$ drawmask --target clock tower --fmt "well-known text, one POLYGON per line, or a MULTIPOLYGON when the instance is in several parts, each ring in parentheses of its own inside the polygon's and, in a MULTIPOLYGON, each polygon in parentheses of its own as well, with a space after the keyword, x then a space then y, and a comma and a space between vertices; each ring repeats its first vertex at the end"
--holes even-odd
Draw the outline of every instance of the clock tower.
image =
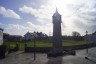
POLYGON ((57 55, 60 54, 62 54, 63 53, 62 42, 61 29, 61 25, 62 21, 61 20, 61 16, 58 12, 56 8, 56 12, 55 12, 52 17, 53 19, 53 53, 57 55))

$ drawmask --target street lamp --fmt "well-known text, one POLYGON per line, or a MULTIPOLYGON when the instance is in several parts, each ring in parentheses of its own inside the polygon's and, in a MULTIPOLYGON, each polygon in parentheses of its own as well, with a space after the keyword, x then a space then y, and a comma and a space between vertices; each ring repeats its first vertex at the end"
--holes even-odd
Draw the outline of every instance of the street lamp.
POLYGON ((25 51, 27 46, 26 40, 27 42, 26 38, 27 39, 26 35, 24 39, 25 45, 25 51))
POLYGON ((36 46, 36 38, 39 36, 35 33, 33 33, 34 43, 34 60, 36 60, 36 50, 35 52, 36 48, 35 49, 36 46))
POLYGON ((87 39, 88 31, 86 31, 86 46, 87 50, 86 48, 87 57, 84 58, 87 59, 88 59, 88 44, 87 39))
MULTIPOLYGON (((86 31, 86 41, 87 45, 88 45, 87 38, 88 31, 86 31)), ((87 51, 86 51, 88 55, 88 46, 87 47, 87 51)))
POLYGON ((34 40, 34 60, 36 60, 36 55, 35 50, 36 44, 35 37, 34 40))

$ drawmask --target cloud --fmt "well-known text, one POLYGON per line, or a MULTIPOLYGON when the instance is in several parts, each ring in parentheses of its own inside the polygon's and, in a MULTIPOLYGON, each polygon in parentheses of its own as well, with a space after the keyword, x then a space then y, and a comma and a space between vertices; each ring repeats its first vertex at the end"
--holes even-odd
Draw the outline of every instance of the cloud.
MULTIPOLYGON (((71 14, 67 15, 69 14, 65 15, 63 12, 64 17, 63 15, 63 21, 66 27, 64 28, 65 30, 65 32, 69 33, 67 32, 77 31, 84 35, 86 30, 88 30, 89 33, 91 33, 95 31, 96 31, 95 26, 96 28, 96 11, 95 13, 96 9, 96 1, 94 0, 79 0, 79 3, 78 4, 76 3, 77 4, 73 3, 67 4, 67 8, 69 9, 66 9, 70 11, 67 11, 73 14, 71 14)), ((74 0, 72 1, 74 2, 74 0)))
MULTIPOLYGON (((52 24, 52 16, 55 11, 56 6, 53 4, 57 4, 57 7, 59 12, 62 16, 62 25, 63 23, 62 28, 62 33, 65 34, 66 32, 67 36, 69 33, 70 35, 72 31, 77 31, 84 35, 86 30, 89 30, 90 34, 91 32, 96 30, 95 28, 96 22, 96 0, 48 0, 47 2, 46 0, 46 4, 47 5, 43 4, 37 8, 30 7, 26 5, 22 6, 24 7, 19 8, 19 12, 20 11, 23 13, 25 13, 33 15, 35 18, 36 16, 36 21, 40 22, 42 25, 39 25, 39 28, 37 27, 38 30, 43 30, 41 31, 45 30, 42 28, 48 27, 46 28, 50 29, 49 27, 50 25, 48 25, 47 27, 47 24, 52 24), (44 25, 45 25, 46 25, 45 27, 44 25)), ((51 30, 53 27, 51 26, 51 30)))
POLYGON ((25 5, 23 7, 19 8, 19 12, 20 10, 21 12, 30 14, 38 18, 41 18, 46 19, 44 18, 48 19, 52 16, 49 15, 52 14, 51 12, 52 8, 51 10, 47 8, 50 6, 42 6, 44 5, 40 6, 40 8, 39 9, 35 9, 31 7, 29 7, 25 5))
POLYGON ((8 24, 8 25, 5 31, 6 32, 10 34, 20 35, 24 35, 25 33, 29 31, 30 32, 38 31, 41 32, 48 34, 49 34, 49 31, 52 31, 52 24, 40 25, 33 24, 32 22, 27 22, 23 25, 17 24, 8 24))
POLYGON ((4 16, 4 17, 8 17, 17 19, 21 19, 19 15, 12 10, 10 9, 5 9, 4 7, 0 6, 0 14, 4 16))
POLYGON ((46 5, 41 5, 40 8, 36 9, 32 8, 34 7, 29 7, 25 5, 23 7, 19 8, 19 12, 20 11, 23 13, 25 13, 33 15, 35 18, 36 16, 36 19, 39 23, 44 24, 52 22, 52 17, 54 9, 55 8, 51 8, 52 6, 51 7, 48 5, 44 6, 46 5))
POLYGON ((25 27, 21 25, 17 24, 8 24, 8 28, 10 29, 14 29, 18 30, 25 29, 25 27))
POLYGON ((0 22, 0 25, 4 25, 4 24, 0 22))

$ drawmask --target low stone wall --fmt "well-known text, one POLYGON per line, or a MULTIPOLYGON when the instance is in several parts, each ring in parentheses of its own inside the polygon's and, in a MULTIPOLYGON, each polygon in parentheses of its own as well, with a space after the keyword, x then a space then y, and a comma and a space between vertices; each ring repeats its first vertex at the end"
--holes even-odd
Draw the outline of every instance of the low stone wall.
POLYGON ((37 52, 46 53, 52 49, 52 47, 34 47, 36 48, 32 47, 25 47, 25 52, 35 52, 33 51, 37 52))
MULTIPOLYGON (((66 51, 72 50, 85 49, 88 47, 88 48, 93 47, 95 47, 96 45, 96 43, 92 43, 88 44, 80 45, 68 46, 63 46, 63 50, 66 51)), ((36 51, 34 52, 46 53, 50 51, 51 49, 52 51, 52 47, 34 47, 36 48, 32 47, 27 47, 29 46, 25 47, 25 52, 32 52, 36 51)))
POLYGON ((88 44, 79 45, 69 46, 65 46, 64 45, 63 50, 71 50, 69 49, 73 50, 84 49, 92 47, 95 47, 96 45, 96 43, 92 43, 88 44))

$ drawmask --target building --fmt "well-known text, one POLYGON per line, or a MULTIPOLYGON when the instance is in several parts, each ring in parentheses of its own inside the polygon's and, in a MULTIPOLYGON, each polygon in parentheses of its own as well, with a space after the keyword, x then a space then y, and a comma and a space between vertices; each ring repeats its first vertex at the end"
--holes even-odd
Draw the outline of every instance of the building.
POLYGON ((85 41, 89 41, 96 42, 96 30, 94 33, 85 35, 84 39, 85 41))
POLYGON ((24 40, 31 41, 33 41, 35 37, 36 40, 45 40, 49 37, 44 33, 40 32, 36 32, 30 33, 32 32, 27 32, 24 36, 24 40))
POLYGON ((37 35, 37 34, 28 32, 24 35, 24 39, 30 41, 32 41, 34 38, 34 34, 37 35))
POLYGON ((0 45, 4 44, 3 43, 3 30, 4 29, 0 28, 0 45))

